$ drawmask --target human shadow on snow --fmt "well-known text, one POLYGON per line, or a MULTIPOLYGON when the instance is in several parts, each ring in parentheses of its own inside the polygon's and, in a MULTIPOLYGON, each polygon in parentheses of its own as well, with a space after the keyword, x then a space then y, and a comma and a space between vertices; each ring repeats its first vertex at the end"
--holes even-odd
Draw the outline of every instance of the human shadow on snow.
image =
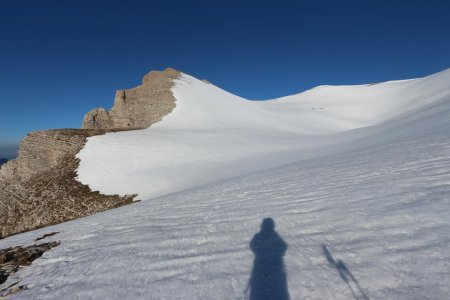
POLYGON ((336 268, 341 278, 348 286, 353 296, 357 300, 362 299, 369 300, 368 296, 365 294, 356 278, 353 275, 341 259, 335 260, 328 249, 326 245, 322 244, 322 250, 327 260, 332 267, 336 268))
POLYGON ((289 300, 289 295, 287 283, 287 278, 283 259, 288 247, 287 245, 275 230, 275 221, 271 218, 265 218, 262 222, 260 231, 254 235, 250 243, 250 248, 254 255, 254 261, 250 279, 247 289, 250 289, 249 300, 289 300))

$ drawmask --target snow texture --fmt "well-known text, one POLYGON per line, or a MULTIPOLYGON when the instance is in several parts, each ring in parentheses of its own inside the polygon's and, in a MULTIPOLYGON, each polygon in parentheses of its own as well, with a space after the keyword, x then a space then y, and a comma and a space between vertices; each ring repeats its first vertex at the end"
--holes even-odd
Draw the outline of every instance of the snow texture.
MULTIPOLYGON (((78 155, 81 161, 78 171, 78 179, 95 190, 108 194, 139 194, 138 198, 144 200, 211 182, 330 153, 335 153, 355 146, 355 139, 359 139, 362 134, 351 130, 374 125, 378 125, 412 116, 417 118, 426 116, 426 112, 440 105, 450 95, 449 82, 450 70, 440 74, 417 80, 395 81, 372 85, 350 86, 329 86, 319 87, 298 95, 267 101, 250 101, 231 94, 217 87, 184 74, 175 83, 173 93, 176 99, 176 108, 160 122, 145 130, 113 133, 89 138, 85 147, 78 155)), ((358 141, 364 147, 367 142, 358 141)))
POLYGON ((322 86, 297 95, 264 102, 250 102, 186 75, 177 81, 173 91, 178 103, 174 111, 160 122, 145 130, 110 134, 91 138, 80 154, 79 179, 93 188, 108 193, 138 193, 142 202, 62 224, 18 235, 0 241, 0 248, 33 243, 34 238, 51 231, 61 232, 47 240, 61 240, 61 244, 9 279, 5 285, 21 280, 29 289, 17 295, 18 299, 215 299, 314 299, 448 299, 450 294, 450 90, 450 69, 425 78, 357 86, 322 86))

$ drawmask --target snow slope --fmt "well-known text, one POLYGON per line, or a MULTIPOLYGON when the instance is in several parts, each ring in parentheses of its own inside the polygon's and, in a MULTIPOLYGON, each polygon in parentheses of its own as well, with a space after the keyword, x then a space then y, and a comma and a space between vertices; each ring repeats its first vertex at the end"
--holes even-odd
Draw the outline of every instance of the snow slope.
POLYGON ((369 299, 447 299, 450 294, 450 197, 450 136, 447 134, 340 155, 306 161, 158 198, 51 227, 19 235, 0 241, 0 248, 27 243, 47 232, 61 231, 54 239, 63 241, 60 246, 53 249, 6 283, 10 284, 20 279, 30 289, 18 295, 16 299, 245 299, 251 289, 248 285, 254 262, 249 245, 263 218, 270 217, 274 219, 277 231, 288 247, 284 259, 287 277, 287 289, 292 299, 354 299, 351 289, 334 266, 327 261, 322 245, 326 246, 335 260, 341 260, 361 287, 361 294, 353 280, 348 280, 360 300, 363 292, 369 299))
POLYGON ((33 243, 35 238, 52 231, 61 232, 49 239, 61 240, 61 245, 53 249, 8 280, 3 287, 19 280, 30 288, 16 296, 21 299, 246 299, 264 286, 271 286, 273 298, 288 293, 291 299, 449 299, 450 292, 450 70, 423 79, 350 87, 320 87, 302 94, 262 103, 249 102, 185 75, 176 85, 177 109, 159 124, 146 130, 108 135, 90 140, 81 157, 80 177, 96 185, 126 193, 128 188, 138 188, 144 201, 70 222, 14 236, 0 241, 0 248, 33 243), (277 235, 266 229, 256 237, 264 218, 273 218, 277 235), (107 177, 103 182, 83 174, 94 158, 99 159, 91 172, 107 177), (124 171, 133 179, 128 181, 119 171, 124 165, 118 157, 134 165, 124 171), (250 240, 261 240, 257 259, 250 248, 250 240), (203 106, 209 101, 217 101, 217 105, 203 106), (286 249, 284 257, 280 248, 284 242, 286 249), (119 186, 108 188, 107 181, 119 186), (95 152, 99 146, 103 154, 95 152), (121 151, 129 151, 130 158, 121 151))
POLYGON ((371 85, 351 86, 322 86, 298 95, 268 101, 250 101, 231 94, 211 84, 206 83, 185 74, 175 82, 173 93, 177 101, 174 111, 158 123, 145 130, 114 133, 89 138, 88 143, 78 156, 81 160, 78 172, 78 179, 92 188, 106 194, 139 194, 139 198, 143 200, 207 183, 326 154, 347 150, 348 146, 367 145, 353 140, 370 135, 367 131, 362 134, 353 130, 373 125, 381 125, 391 121, 413 116, 413 123, 430 109, 448 100, 450 96, 450 69, 440 73, 421 79, 389 82, 371 85))

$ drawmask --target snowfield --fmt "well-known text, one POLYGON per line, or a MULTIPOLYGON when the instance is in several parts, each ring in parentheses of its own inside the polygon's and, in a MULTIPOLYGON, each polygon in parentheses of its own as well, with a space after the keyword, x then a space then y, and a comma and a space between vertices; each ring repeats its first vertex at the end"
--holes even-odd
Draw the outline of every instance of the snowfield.
POLYGON ((0 287, 5 287, 19 280, 29 288, 15 296, 20 299, 254 299, 263 293, 271 299, 413 299, 450 299, 450 69, 425 78, 356 86, 322 86, 300 94, 268 101, 254 102, 246 100, 184 74, 175 84, 173 92, 177 101, 175 110, 160 122, 145 130, 115 133, 91 138, 80 154, 79 180, 104 193, 139 194, 139 203, 54 226, 14 236, 0 241, 0 248, 34 243, 35 238, 52 231, 61 232, 47 240, 61 240, 61 244, 10 278, 0 287))
MULTIPOLYGON (((442 114, 443 107, 448 108, 450 70, 422 79, 386 82, 378 84, 354 86, 322 86, 298 95, 267 101, 250 101, 231 94, 217 87, 185 74, 175 82, 173 93, 176 99, 176 108, 161 121, 144 130, 113 133, 89 138, 87 144, 78 156, 81 160, 77 176, 81 182, 105 194, 139 194, 138 198, 144 200, 207 183, 310 158, 349 150, 359 146, 366 147, 374 139, 384 139, 393 134, 392 129, 404 131, 410 126, 420 126, 431 110, 437 107, 442 114), (392 124, 383 127, 383 134, 373 134, 370 129, 362 132, 351 130, 376 125, 380 126, 391 122, 403 123, 398 129, 392 124), (403 118, 413 118, 405 122, 403 118)), ((408 134, 399 133, 399 138, 406 138, 418 133, 414 131, 408 134)), ((433 125, 424 129, 432 132, 438 127, 433 125)), ((380 141, 374 144, 382 144, 387 141, 380 141)))

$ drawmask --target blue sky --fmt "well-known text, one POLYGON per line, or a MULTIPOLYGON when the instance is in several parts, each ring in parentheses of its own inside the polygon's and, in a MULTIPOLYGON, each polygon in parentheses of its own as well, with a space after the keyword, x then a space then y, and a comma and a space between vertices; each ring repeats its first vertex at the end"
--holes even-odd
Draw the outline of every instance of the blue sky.
POLYGON ((321 84, 355 84, 425 76, 450 67, 450 1, 426 0, 376 0, 323 1, 319 0, 291 1, 177 1, 123 1, 109 0, 71 1, 65 0, 41 1, 0 0, 0 7, 0 157, 9 155, 5 147, 14 147, 29 131, 53 128, 79 127, 85 113, 95 107, 111 107, 115 89, 129 88, 138 85, 143 75, 153 69, 163 69, 169 66, 209 81, 231 92, 250 99, 267 99, 300 92, 321 84))

